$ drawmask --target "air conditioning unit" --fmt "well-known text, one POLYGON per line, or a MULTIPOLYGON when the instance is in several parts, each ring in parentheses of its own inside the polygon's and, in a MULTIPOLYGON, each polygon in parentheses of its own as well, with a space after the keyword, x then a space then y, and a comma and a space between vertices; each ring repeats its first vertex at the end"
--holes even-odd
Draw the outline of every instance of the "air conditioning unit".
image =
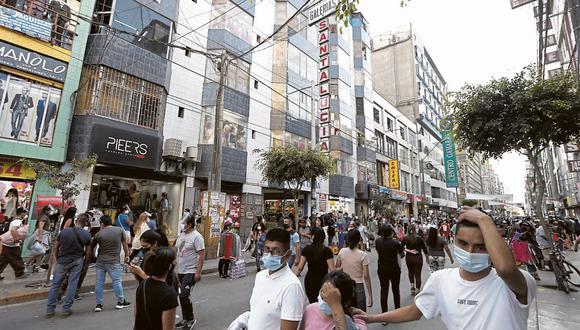
POLYGON ((182 148, 183 140, 172 138, 170 138, 165 140, 163 151, 163 156, 182 157, 182 148))
POLYGON ((187 160, 196 161, 198 161, 199 158, 198 151, 199 153, 198 148, 197 146, 188 146, 186 149, 186 154, 185 156, 187 160))

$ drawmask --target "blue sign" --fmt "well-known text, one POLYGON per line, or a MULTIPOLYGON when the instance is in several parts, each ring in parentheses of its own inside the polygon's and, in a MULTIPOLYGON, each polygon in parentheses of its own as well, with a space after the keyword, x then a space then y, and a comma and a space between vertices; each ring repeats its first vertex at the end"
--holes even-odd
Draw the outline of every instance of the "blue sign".
POLYGON ((390 189, 386 187, 382 186, 379 186, 378 189, 379 193, 383 193, 388 194, 390 193, 390 189))
POLYGON ((458 176, 458 166, 456 156, 455 147, 452 136, 446 131, 442 131, 442 144, 443 148, 446 180, 446 186, 449 188, 454 187, 458 187, 459 183, 458 176))
POLYGON ((52 22, 43 20, 6 7, 0 6, 0 25, 12 30, 14 30, 38 39, 49 42, 51 41, 51 33, 53 25, 52 22))

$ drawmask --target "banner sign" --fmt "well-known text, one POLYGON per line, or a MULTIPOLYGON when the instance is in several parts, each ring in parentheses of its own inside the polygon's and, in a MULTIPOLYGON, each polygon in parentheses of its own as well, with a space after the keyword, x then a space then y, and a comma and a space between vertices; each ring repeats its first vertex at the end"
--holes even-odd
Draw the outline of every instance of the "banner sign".
POLYGON ((394 189, 399 189, 399 165, 398 160, 390 160, 389 163, 389 188, 394 189))
POLYGON ((568 160, 568 165, 570 173, 571 172, 580 172, 580 160, 568 160))
POLYGON ((330 123, 330 103, 329 74, 329 32, 329 19, 319 20, 317 24, 319 32, 318 44, 319 46, 319 102, 318 100, 320 128, 319 129, 319 143, 320 151, 325 152, 330 152, 330 136, 338 134, 339 130, 333 127, 330 123))
POLYGON ((67 67, 67 63, 22 48, 0 41, 0 65, 4 65, 53 80, 61 82, 65 82, 67 67))
POLYGON ((308 13, 309 25, 312 25, 316 23, 320 20, 329 16, 332 14, 336 13, 336 8, 338 4, 338 0, 324 0, 318 2, 312 6, 308 9, 308 13))
POLYGON ((47 42, 51 42, 52 22, 43 20, 6 7, 0 6, 0 25, 8 28, 47 42))
POLYGON ((19 164, 17 160, 6 158, 0 158, 0 177, 3 178, 18 179, 22 179, 27 180, 36 178, 36 174, 31 168, 25 167, 19 164))
POLYGON ((442 144, 443 148, 445 169, 446 181, 446 186, 449 188, 454 187, 458 187, 459 183, 458 176, 458 166, 456 156, 455 147, 452 136, 446 131, 442 131, 442 144))

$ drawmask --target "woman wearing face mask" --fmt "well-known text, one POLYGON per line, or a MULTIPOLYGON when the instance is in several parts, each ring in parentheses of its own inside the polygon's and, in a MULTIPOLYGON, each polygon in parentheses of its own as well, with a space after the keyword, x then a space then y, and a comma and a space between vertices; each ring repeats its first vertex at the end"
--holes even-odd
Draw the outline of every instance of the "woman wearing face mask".
POLYGON ((308 264, 308 271, 305 278, 304 283, 306 294, 310 303, 316 302, 323 281, 323 277, 330 271, 334 271, 334 261, 332 251, 323 245, 325 238, 325 234, 322 228, 313 228, 313 243, 305 247, 300 258, 299 264, 295 269, 295 274, 299 277, 307 262, 308 264))
POLYGON ((146 212, 142 212, 133 227, 134 235, 132 243, 132 251, 130 256, 130 260, 133 260, 141 251, 142 247, 140 241, 141 237, 146 231, 150 230, 149 226, 147 223, 148 217, 146 212))
POLYGON ((253 234, 253 238, 252 239, 255 243, 255 248, 253 254, 255 258, 256 262, 257 272, 261 271, 261 258, 263 254, 263 251, 266 238, 266 229, 263 223, 257 223, 256 230, 253 234))
MULTIPOLYGON (((168 246, 168 241, 162 231, 158 231, 149 230, 141 234, 140 241, 142 257, 128 266, 128 271, 134 274, 136 279, 140 282, 148 277, 151 274, 146 273, 148 260, 153 250, 159 247, 168 246)), ((167 282, 172 286, 177 283, 176 277, 173 271, 167 278, 167 282)))
POLYGON ((130 232, 130 228, 133 224, 133 223, 129 216, 130 209, 126 204, 124 207, 119 209, 117 217, 115 222, 115 226, 122 228, 125 232, 126 236, 126 238, 130 243, 131 236, 130 232))
POLYGON ((141 282, 136 293, 136 301, 134 329, 171 330, 175 328, 176 311, 178 304, 178 298, 177 291, 167 284, 167 279, 170 275, 174 266, 176 258, 176 253, 174 249, 169 247, 160 247, 151 252, 147 266, 147 269, 150 276, 141 282))
POLYGON ((337 256, 336 265, 336 269, 340 269, 347 273, 356 282, 355 289, 355 299, 352 303, 353 306, 365 311, 367 309, 365 289, 365 284, 368 291, 368 307, 372 307, 373 303, 372 287, 369 272, 369 258, 367 253, 358 248, 361 240, 361 236, 359 230, 349 230, 346 236, 346 243, 348 247, 342 248, 337 256))
POLYGON ((323 286, 317 299, 318 301, 307 306, 304 312, 300 329, 333 330, 333 329, 362 330, 367 330, 366 323, 358 317, 351 315, 352 302, 354 301, 354 282, 349 275, 341 271, 334 271, 327 274, 324 278, 323 286))

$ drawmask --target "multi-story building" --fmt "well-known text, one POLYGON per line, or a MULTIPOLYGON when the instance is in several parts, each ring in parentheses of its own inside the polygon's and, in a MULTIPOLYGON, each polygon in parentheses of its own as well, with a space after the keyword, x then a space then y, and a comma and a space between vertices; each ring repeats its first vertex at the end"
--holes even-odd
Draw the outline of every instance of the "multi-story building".
POLYGON ((459 172, 459 196, 460 200, 467 199, 467 194, 483 194, 482 165, 483 162, 479 156, 470 157, 468 153, 464 151, 458 150, 457 153, 457 157, 459 172))
MULTIPOLYGON (((92 16, 94 1, 83 1, 71 0, 67 2, 34 0, 22 1, 0 1, 0 60, 0 196, 4 197, 8 189, 17 188, 21 206, 32 209, 40 196, 49 196, 57 194, 43 180, 36 180, 36 175, 30 168, 25 168, 18 163, 19 158, 42 160, 56 165, 63 164, 65 160, 74 95, 79 88, 80 72, 90 25, 80 17, 92 16)), ((35 218, 35 213, 31 212, 31 218, 35 218)))
POLYGON ((423 175, 422 194, 426 199, 427 204, 433 208, 449 210, 457 207, 457 193, 455 188, 446 187, 443 159, 442 137, 440 129, 440 123, 444 114, 442 106, 447 90, 447 84, 426 48, 410 26, 409 30, 382 35, 373 39, 373 50, 372 57, 374 90, 392 104, 405 116, 416 124, 418 158, 423 175))

